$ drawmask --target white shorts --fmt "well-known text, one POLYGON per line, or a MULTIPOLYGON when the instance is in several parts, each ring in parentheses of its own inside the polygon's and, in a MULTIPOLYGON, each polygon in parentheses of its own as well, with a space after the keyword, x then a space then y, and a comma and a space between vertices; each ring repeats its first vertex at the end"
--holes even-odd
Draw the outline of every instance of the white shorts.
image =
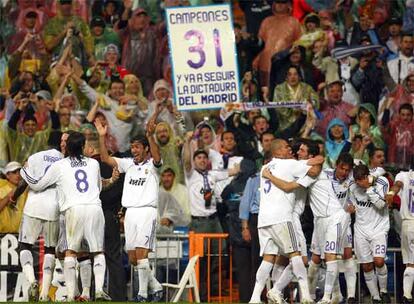
POLYGON ((360 263, 369 263, 373 262, 373 257, 378 257, 385 258, 387 249, 387 233, 382 233, 375 236, 371 238, 364 236, 356 230, 355 235, 355 253, 359 264, 360 263))
POLYGON ((300 220, 300 215, 293 213, 293 223, 296 234, 298 241, 300 249, 301 255, 307 257, 307 248, 306 239, 303 232, 302 226, 300 220))
POLYGON ((124 225, 125 235, 125 250, 134 250, 137 248, 145 248, 153 251, 155 247, 155 233, 157 221, 157 209, 152 207, 142 207, 138 208, 128 208, 125 215, 124 225))
POLYGON ((263 256, 264 254, 275 255, 282 254, 286 255, 295 252, 299 252, 299 245, 297 235, 294 226, 292 222, 285 222, 276 224, 259 228, 258 232, 260 247, 260 255, 263 256))
POLYGON ((401 239, 401 246, 403 261, 404 264, 414 264, 414 220, 403 220, 402 222, 401 239))
POLYGON ((35 244, 39 237, 43 235, 45 247, 56 247, 58 238, 59 230, 59 225, 58 221, 50 221, 32 217, 27 215, 23 215, 20 225, 18 242, 30 244, 35 244))
POLYGON ((324 258, 324 253, 332 254, 341 255, 343 254, 344 242, 345 241, 349 225, 350 218, 346 212, 341 210, 334 214, 329 217, 323 218, 315 218, 314 223, 314 230, 312 236, 312 241, 311 248, 311 252, 324 258))
POLYGON ((83 238, 89 246, 89 252, 93 253, 96 252, 100 252, 104 250, 104 237, 105 221, 102 207, 98 205, 78 205, 70 208, 65 211, 66 231, 67 245, 68 249, 77 252, 81 251, 81 245, 83 238))
POLYGON ((343 247, 346 248, 353 248, 353 239, 352 230, 350 224, 351 223, 349 223, 346 234, 345 238, 343 242, 343 247))
MULTIPOLYGON (((68 245, 66 235, 66 222, 64 214, 60 214, 59 219, 59 234, 56 248, 56 252, 60 253, 64 253, 68 249, 68 245)), ((81 246, 80 247, 79 252, 89 252, 89 250, 87 242, 86 242, 84 238, 81 242, 81 246)))

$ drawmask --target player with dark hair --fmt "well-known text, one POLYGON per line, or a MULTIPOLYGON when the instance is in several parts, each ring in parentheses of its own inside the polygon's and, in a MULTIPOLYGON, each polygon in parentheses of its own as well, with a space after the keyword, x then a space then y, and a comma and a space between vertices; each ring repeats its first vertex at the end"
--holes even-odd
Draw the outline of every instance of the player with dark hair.
POLYGON ((28 184, 30 188, 36 191, 41 191, 51 186, 55 185, 58 191, 62 196, 60 200, 60 212, 64 212, 66 229, 67 247, 64 263, 64 273, 67 290, 67 300, 72 302, 75 298, 76 270, 76 254, 80 249, 82 239, 86 241, 90 251, 94 256, 95 296, 96 301, 110 300, 109 296, 103 291, 106 265, 103 249, 105 221, 99 197, 102 185, 98 161, 82 155, 85 144, 85 136, 77 131, 68 136, 66 144, 66 157, 54 163, 40 179, 33 178, 27 168, 23 168, 21 174, 28 184))
POLYGON ((359 165, 353 168, 353 175, 355 182, 350 188, 350 200, 356 214, 356 218, 354 227, 355 231, 355 252, 359 263, 361 263, 366 283, 371 295, 373 303, 391 303, 390 298, 387 292, 387 267, 385 263, 385 259, 387 248, 387 237, 390 226, 389 216, 387 204, 385 200, 385 196, 389 189, 389 184, 387 179, 381 176, 377 178, 371 175, 369 169, 366 165, 359 165))
POLYGON ((118 158, 109 156, 105 144, 105 137, 107 130, 99 121, 94 122, 99 135, 101 158, 102 161, 113 167, 118 167, 120 173, 126 173, 125 178, 122 199, 122 206, 126 209, 124 225, 125 227, 125 245, 129 257, 130 263, 136 267, 138 271, 139 283, 139 290, 137 297, 137 302, 147 302, 150 295, 153 301, 161 300, 163 293, 162 287, 151 271, 148 256, 149 252, 154 250, 159 188, 159 170, 162 164, 159 148, 154 139, 155 125, 155 118, 148 123, 146 136, 137 136, 131 139, 130 143, 130 147, 132 158, 118 158))

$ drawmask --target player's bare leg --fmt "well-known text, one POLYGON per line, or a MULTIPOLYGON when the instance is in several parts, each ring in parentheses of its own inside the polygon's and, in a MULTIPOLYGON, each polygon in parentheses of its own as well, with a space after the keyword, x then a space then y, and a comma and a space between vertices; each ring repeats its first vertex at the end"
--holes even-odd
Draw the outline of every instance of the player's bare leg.
POLYGON ((269 277, 275 262, 275 255, 265 254, 264 253, 263 258, 263 259, 257 271, 256 276, 256 280, 252 296, 249 303, 261 303, 261 301, 260 297, 266 283, 266 281, 269 277))

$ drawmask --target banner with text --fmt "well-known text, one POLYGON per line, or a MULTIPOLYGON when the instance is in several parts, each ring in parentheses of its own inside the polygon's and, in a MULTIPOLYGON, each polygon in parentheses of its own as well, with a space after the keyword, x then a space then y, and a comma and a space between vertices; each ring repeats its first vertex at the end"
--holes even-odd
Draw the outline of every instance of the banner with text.
POLYGON ((167 8, 166 12, 171 60, 172 64, 175 102, 179 110, 195 110, 220 108, 229 102, 236 102, 240 100, 239 80, 233 23, 230 4, 219 5, 167 8))
MULTIPOLYGON (((0 234, 0 302, 24 302, 28 301, 28 294, 29 284, 21 270, 19 261, 18 236, 14 234, 0 234)), ((36 273, 38 268, 38 247, 36 246, 33 251, 36 273)))

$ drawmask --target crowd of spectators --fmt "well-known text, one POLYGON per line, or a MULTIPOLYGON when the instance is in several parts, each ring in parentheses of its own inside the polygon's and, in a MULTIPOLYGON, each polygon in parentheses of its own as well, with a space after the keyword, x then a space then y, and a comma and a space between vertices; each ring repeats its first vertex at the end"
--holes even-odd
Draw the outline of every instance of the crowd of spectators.
MULTIPOLYGON (((170 232, 177 226, 187 226, 195 231, 208 232, 232 231, 225 218, 240 210, 234 207, 242 195, 247 179, 259 170, 274 138, 306 138, 317 140, 326 158, 325 167, 333 167, 341 152, 350 152, 355 159, 368 164, 379 151, 383 158, 375 163, 393 172, 411 167, 414 151, 414 122, 413 117, 414 91, 414 0, 241 0, 237 1, 209 0, 3 0, 1 4, 0 39, 0 167, 4 168, 0 186, 0 233, 17 233, 25 198, 21 196, 17 205, 9 206, 9 197, 19 181, 18 170, 31 154, 46 149, 51 130, 81 131, 90 142, 97 141, 98 135, 94 125, 97 119, 107 126, 106 146, 111 155, 123 157, 129 155, 129 141, 132 136, 145 133, 145 126, 155 112, 157 118, 155 135, 163 161, 161 172, 160 230, 170 232), (304 104, 301 108, 261 108, 243 112, 229 109, 180 112, 174 103, 171 66, 164 8, 172 6, 202 5, 230 2, 234 13, 234 26, 243 102, 261 101, 294 102, 304 104), (213 188, 205 187, 207 178, 193 179, 191 170, 207 170, 228 170, 229 175, 216 177, 213 188), (195 193, 200 184, 205 193, 195 193)), ((250 237, 239 230, 232 241, 243 249, 250 237)), ((116 215, 120 207, 119 196, 117 203, 110 202, 108 208, 116 215)), ((251 295, 240 294, 244 300, 251 295)))

